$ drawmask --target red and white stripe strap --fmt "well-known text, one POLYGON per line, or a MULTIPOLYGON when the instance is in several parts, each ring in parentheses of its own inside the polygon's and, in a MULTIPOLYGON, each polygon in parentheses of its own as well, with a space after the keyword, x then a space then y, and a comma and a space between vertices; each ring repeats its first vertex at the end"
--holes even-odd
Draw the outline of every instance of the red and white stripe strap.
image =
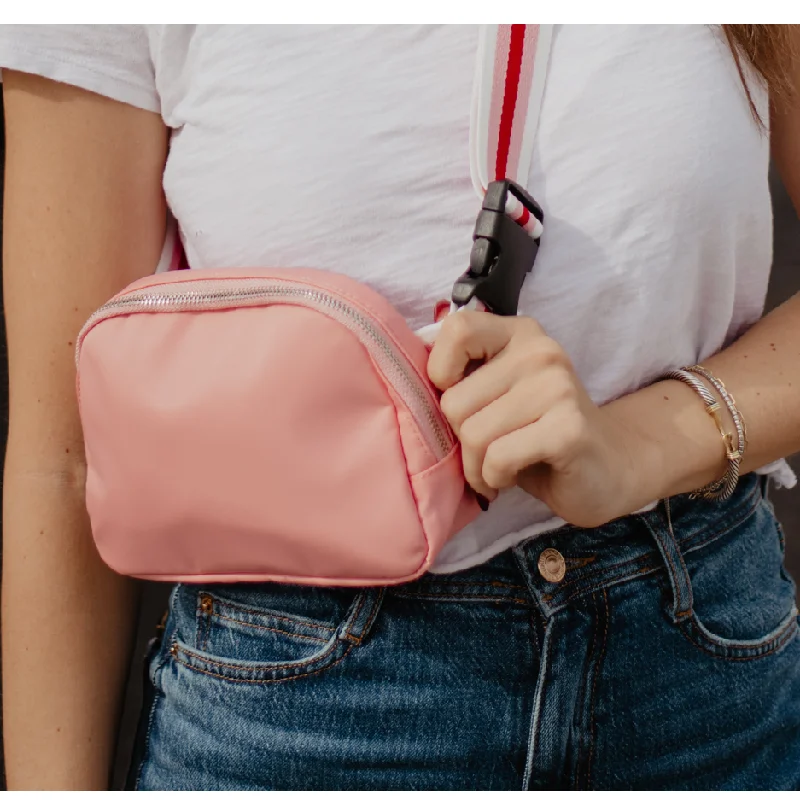
MULTIPOLYGON (((480 30, 472 106, 470 133, 470 166, 473 184, 481 200, 490 182, 507 178, 527 187, 531 159, 544 89, 552 34, 552 25, 483 25, 480 30)), ((515 197, 509 195, 505 212, 536 238, 542 234, 542 226, 515 197)))

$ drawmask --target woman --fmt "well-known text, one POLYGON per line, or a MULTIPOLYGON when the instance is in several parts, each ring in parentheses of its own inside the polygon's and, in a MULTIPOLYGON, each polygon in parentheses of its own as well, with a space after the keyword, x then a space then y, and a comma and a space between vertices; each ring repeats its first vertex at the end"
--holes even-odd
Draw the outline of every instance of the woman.
MULTIPOLYGON (((800 650, 793 585, 782 567, 783 537, 764 492, 770 476, 790 486, 794 478, 780 459, 800 448, 800 302, 796 297, 761 320, 772 252, 767 172, 770 148, 796 205, 800 200, 800 72, 792 56, 798 35, 784 26, 568 26, 555 29, 529 184, 548 216, 542 247, 514 319, 466 312, 448 317, 431 355, 428 374, 444 392, 442 407, 462 441, 465 475, 493 503, 480 519, 451 539, 430 574, 407 585, 371 593, 271 585, 178 586, 149 662, 148 691, 130 783, 139 788, 496 788, 798 788, 800 782, 800 650), (722 479, 734 485, 719 432, 745 447, 734 426, 738 412, 748 425, 742 475, 731 497, 717 501, 689 495, 722 479), (722 409, 718 431, 696 387, 666 374, 698 361, 731 390, 735 402, 694 372, 722 409), (314 662, 359 598, 341 657, 319 670, 314 662), (487 362, 464 379, 465 365, 477 356, 487 362)), ((8 144, 4 263, 10 356, 11 417, 4 499, 3 662, 8 781, 11 788, 102 788, 107 784, 134 621, 135 587, 103 566, 91 542, 83 497, 84 449, 74 396, 73 346, 87 316, 121 287, 152 270, 164 244, 166 207, 178 218, 189 266, 306 265, 347 272, 386 295, 414 327, 424 324, 463 268, 476 209, 467 166, 468 115, 477 33, 471 28, 286 28, 174 26, 15 27, 0 32, 8 144)))

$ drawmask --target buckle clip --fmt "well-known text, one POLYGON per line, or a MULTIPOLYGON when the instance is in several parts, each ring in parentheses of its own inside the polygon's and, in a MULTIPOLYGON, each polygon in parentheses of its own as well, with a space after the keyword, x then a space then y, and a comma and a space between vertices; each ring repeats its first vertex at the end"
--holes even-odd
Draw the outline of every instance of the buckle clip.
POLYGON ((541 207, 521 186, 509 180, 491 182, 487 189, 482 206, 475 223, 469 269, 453 284, 452 303, 460 308, 476 297, 493 313, 504 316, 517 315, 520 292, 526 276, 532 269, 539 247, 539 241, 535 239, 504 212, 509 192, 518 199, 531 215, 542 222, 544 217, 541 207))

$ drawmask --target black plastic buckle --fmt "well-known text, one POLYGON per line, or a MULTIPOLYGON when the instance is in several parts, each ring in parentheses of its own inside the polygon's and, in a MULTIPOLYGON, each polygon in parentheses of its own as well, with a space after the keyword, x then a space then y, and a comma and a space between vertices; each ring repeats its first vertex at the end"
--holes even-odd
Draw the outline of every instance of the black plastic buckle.
POLYGON ((529 212, 541 222, 545 219, 541 207, 521 186, 509 180, 490 182, 475 224, 469 269, 453 284, 452 301, 458 308, 466 304, 475 296, 492 312, 504 316, 513 316, 517 314, 520 292, 526 276, 532 269, 539 247, 539 241, 534 239, 518 224, 505 214, 506 199, 509 193, 518 199, 529 212))

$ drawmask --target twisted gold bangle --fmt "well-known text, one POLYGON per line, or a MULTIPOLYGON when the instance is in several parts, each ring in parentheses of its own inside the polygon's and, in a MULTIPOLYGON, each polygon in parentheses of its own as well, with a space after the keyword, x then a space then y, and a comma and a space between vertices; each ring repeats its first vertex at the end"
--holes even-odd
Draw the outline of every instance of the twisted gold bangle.
MULTIPOLYGON (((693 372, 701 374, 706 377, 704 368, 689 367, 668 372, 662 377, 680 381, 694 390, 703 400, 707 412, 712 418, 723 440, 727 467, 722 477, 690 493, 690 497, 722 501, 728 499, 733 493, 738 483, 745 442, 744 422, 728 394, 723 395, 723 400, 731 413, 740 439, 734 447, 732 434, 725 429, 721 416, 722 407, 715 396, 693 372)), ((709 382, 717 388, 716 384, 708 377, 709 382)))
POLYGON ((726 405, 736 428, 738 440, 737 447, 740 457, 743 457, 747 446, 747 435, 745 422, 743 417, 734 400, 733 395, 729 393, 724 383, 709 370, 698 364, 685 368, 689 371, 700 375, 706 379, 716 390, 726 405))

